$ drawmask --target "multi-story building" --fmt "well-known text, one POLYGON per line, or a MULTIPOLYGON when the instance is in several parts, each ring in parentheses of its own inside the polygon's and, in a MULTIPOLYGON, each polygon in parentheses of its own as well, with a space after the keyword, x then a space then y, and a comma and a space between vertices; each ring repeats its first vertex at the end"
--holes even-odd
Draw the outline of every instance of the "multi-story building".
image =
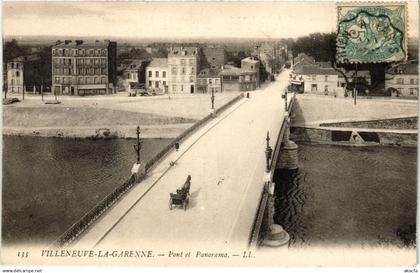
POLYGON ((196 83, 198 70, 200 67, 200 53, 198 47, 171 47, 168 56, 168 63, 169 81, 170 83, 169 88, 169 92, 174 93, 196 93, 196 83))
POLYGON ((418 64, 411 63, 413 64, 402 64, 397 67, 387 71, 385 78, 385 90, 390 90, 392 97, 397 97, 418 98, 419 76, 419 71, 418 64))
POLYGON ((256 83, 258 88, 260 85, 260 61, 253 57, 248 57, 241 60, 241 68, 244 70, 248 71, 252 71, 256 73, 256 83))
POLYGON ((22 56, 14 59, 8 62, 6 66, 7 68, 7 92, 21 92, 23 91, 40 92, 42 88, 44 91, 49 82, 45 77, 42 70, 41 65, 41 61, 39 55, 33 54, 34 55, 22 56))
POLYGON ((70 39, 63 42, 59 41, 52 48, 52 91, 58 94, 81 95, 111 94, 116 92, 117 76, 116 57, 117 47, 117 43, 107 40, 103 41, 87 42, 80 40, 71 41, 70 39))
POLYGON ((247 70, 243 68, 239 68, 231 66, 226 65, 220 73, 221 81, 221 88, 222 92, 229 91, 250 91, 254 90, 258 87, 258 83, 257 72, 253 70, 247 70))
POLYGON ((152 89, 161 93, 168 93, 169 89, 168 86, 169 86, 168 82, 169 78, 168 71, 168 58, 155 58, 146 68, 146 89, 152 89))
POLYGON ((10 92, 23 92, 24 84, 24 79, 23 75, 24 69, 24 61, 22 57, 18 57, 20 58, 16 58, 11 61, 7 63, 7 91, 10 92))
MULTIPOLYGON (((125 90, 131 91, 130 85, 131 83, 143 85, 144 87, 145 81, 146 66, 148 65, 149 61, 145 60, 134 59, 130 59, 126 61, 124 61, 124 67, 120 73, 121 74, 119 83, 123 86, 125 90)), ((120 68, 122 67, 121 65, 120 68)))
POLYGON ((214 72, 209 68, 208 68, 201 70, 199 74, 197 76, 197 92, 200 93, 213 93, 221 92, 221 82, 219 74, 214 72))

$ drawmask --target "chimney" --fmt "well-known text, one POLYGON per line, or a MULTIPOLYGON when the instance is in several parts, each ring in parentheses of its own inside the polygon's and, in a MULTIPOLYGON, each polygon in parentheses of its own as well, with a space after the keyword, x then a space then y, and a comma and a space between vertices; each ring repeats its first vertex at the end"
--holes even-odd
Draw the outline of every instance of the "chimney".
POLYGON ((80 45, 83 44, 83 40, 75 40, 76 44, 76 45, 80 45))
POLYGON ((57 45, 61 44, 61 40, 57 40, 55 44, 56 45, 57 45))
POLYGON ((72 42, 72 40, 65 40, 65 43, 66 45, 72 42))

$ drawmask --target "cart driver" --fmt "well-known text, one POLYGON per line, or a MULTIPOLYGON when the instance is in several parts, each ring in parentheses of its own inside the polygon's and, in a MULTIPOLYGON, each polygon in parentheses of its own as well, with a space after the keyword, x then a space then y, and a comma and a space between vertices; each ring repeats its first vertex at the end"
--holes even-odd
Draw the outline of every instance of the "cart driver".
POLYGON ((182 192, 183 191, 188 194, 189 194, 189 192, 191 184, 191 175, 188 175, 187 179, 182 188, 182 192))

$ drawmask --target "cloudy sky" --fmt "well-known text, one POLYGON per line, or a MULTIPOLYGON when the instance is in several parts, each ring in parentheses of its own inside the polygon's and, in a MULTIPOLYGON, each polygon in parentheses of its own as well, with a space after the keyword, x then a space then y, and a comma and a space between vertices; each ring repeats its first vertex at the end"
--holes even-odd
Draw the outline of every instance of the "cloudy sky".
MULTIPOLYGON (((334 2, 206 2, 173 3, 161 2, 80 2, 3 2, 3 34, 8 35, 50 35, 127 37, 168 38, 221 37, 268 38, 297 37, 314 32, 330 32, 336 30, 336 14, 334 2)), ((418 36, 419 16, 418 5, 414 1, 409 3, 409 36, 418 36)))

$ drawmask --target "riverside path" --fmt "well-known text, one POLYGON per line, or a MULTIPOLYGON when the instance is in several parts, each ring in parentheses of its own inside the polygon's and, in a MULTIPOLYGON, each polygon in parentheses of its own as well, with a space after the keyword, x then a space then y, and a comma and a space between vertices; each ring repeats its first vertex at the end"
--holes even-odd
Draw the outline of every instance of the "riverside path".
POLYGON ((286 70, 279 75, 276 80, 258 90, 250 92, 250 99, 243 98, 199 129, 181 143, 180 150, 171 152, 152 169, 141 183, 137 185, 74 242, 70 247, 106 248, 161 247, 166 249, 170 246, 185 247, 191 246, 210 247, 228 246, 234 248, 246 247, 258 207, 265 173, 265 163, 266 131, 270 132, 271 139, 270 144, 273 149, 284 118, 284 100, 282 94, 286 86, 289 72, 286 70), (192 177, 190 204, 186 211, 180 208, 169 209, 169 194, 182 186, 188 174, 192 177))

